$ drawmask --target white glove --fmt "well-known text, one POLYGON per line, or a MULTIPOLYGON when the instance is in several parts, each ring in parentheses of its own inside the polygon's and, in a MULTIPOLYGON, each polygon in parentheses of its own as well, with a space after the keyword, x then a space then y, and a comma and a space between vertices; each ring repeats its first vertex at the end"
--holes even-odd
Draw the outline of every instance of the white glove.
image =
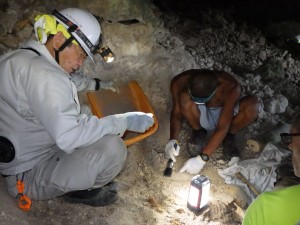
POLYGON ((118 86, 116 82, 111 80, 106 80, 108 81, 101 80, 100 83, 100 89, 109 90, 114 91, 112 92, 116 92, 118 93, 119 91, 118 86))
POLYGON ((123 116, 125 116, 127 120, 127 130, 140 133, 144 133, 147 130, 154 124, 154 120, 153 115, 152 113, 136 112, 127 112, 129 113, 124 113, 123 116))
POLYGON ((199 155, 186 161, 184 165, 179 172, 181 173, 186 172, 192 174, 196 174, 200 172, 205 164, 206 164, 206 162, 202 160, 202 159, 199 155))
POLYGON ((169 141, 165 148, 165 152, 167 160, 168 159, 170 158, 174 161, 172 162, 176 162, 175 156, 178 156, 179 154, 180 147, 177 140, 173 139, 169 141))

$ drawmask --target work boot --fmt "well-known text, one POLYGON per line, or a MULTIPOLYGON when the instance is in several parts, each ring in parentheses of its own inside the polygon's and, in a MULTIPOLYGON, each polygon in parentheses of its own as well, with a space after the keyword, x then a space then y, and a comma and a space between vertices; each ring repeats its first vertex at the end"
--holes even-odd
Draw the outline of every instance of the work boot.
POLYGON ((118 183, 114 181, 112 181, 110 182, 104 186, 102 187, 105 188, 111 191, 116 192, 118 191, 118 183))
POLYGON ((200 153, 205 146, 206 142, 207 132, 205 129, 201 128, 200 130, 193 130, 191 136, 189 143, 188 141, 187 152, 190 157, 195 157, 200 154, 200 153))
POLYGON ((79 203, 88 205, 93 206, 107 206, 112 204, 116 202, 118 198, 117 191, 117 183, 115 182, 110 182, 110 183, 102 187, 94 189, 88 190, 84 190, 71 192, 64 195, 64 200, 65 198, 66 202, 73 203, 79 203))
POLYGON ((236 141, 236 135, 234 134, 227 133, 227 134, 224 140, 223 141, 223 145, 222 143, 223 149, 223 155, 224 159, 230 161, 232 157, 239 157, 239 152, 238 147, 236 141))

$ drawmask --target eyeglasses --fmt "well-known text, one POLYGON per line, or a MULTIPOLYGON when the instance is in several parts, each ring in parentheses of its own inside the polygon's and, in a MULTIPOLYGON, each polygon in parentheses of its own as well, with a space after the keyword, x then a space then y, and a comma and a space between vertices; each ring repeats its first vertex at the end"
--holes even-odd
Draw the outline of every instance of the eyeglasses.
POLYGON ((216 88, 215 90, 212 94, 207 97, 197 97, 192 95, 190 89, 189 91, 189 87, 188 90, 191 100, 197 104, 200 105, 207 104, 205 103, 209 102, 216 92, 216 88))
POLYGON ((300 136, 300 133, 280 133, 281 141, 285 144, 290 145, 288 144, 292 143, 292 137, 295 136, 300 136))

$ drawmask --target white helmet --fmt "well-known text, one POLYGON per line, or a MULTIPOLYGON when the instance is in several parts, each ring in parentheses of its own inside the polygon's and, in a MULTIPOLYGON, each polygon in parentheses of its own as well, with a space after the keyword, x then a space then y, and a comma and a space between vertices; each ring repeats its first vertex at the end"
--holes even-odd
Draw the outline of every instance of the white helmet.
POLYGON ((93 52, 98 49, 100 42, 101 28, 99 23, 95 17, 90 13, 84 10, 75 8, 67 8, 59 12, 54 10, 52 14, 56 17, 57 21, 66 27, 68 31, 76 40, 81 46, 94 63, 93 52))

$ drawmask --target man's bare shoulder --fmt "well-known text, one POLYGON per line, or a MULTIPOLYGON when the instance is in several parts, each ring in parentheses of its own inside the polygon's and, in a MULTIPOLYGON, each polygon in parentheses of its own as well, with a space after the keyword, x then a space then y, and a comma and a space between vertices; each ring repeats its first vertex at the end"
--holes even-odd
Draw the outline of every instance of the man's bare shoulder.
POLYGON ((239 84, 238 82, 233 75, 227 72, 223 71, 217 71, 216 74, 219 80, 222 81, 235 84, 239 84))
POLYGON ((197 73, 198 69, 189 69, 191 70, 187 70, 180 73, 173 78, 173 80, 177 80, 181 79, 185 77, 188 77, 192 75, 197 73))
POLYGON ((192 70, 187 70, 175 76, 171 81, 171 88, 177 90, 177 91, 181 91, 183 89, 187 87, 188 81, 190 76, 195 73, 195 69, 190 69, 192 70))
POLYGON ((213 71, 215 75, 216 75, 219 82, 219 83, 216 94, 215 95, 210 102, 209 106, 223 106, 227 102, 236 102, 240 95, 240 85, 233 75, 224 71, 213 71))
POLYGON ((178 83, 187 82, 189 77, 196 75, 199 75, 210 72, 212 71, 205 69, 191 69, 189 70, 184 71, 177 75, 172 79, 172 83, 178 83))
MULTIPOLYGON (((173 77, 171 81, 171 87, 172 93, 178 93, 183 91, 187 89, 188 81, 189 83, 189 78, 193 76, 199 76, 203 75, 204 76, 210 74, 215 75, 218 79, 220 83, 221 89, 225 86, 227 90, 239 86, 238 82, 233 75, 224 71, 213 70, 203 69, 191 69, 182 72, 179 74, 173 77)), ((227 92, 226 95, 228 94, 227 92)))

